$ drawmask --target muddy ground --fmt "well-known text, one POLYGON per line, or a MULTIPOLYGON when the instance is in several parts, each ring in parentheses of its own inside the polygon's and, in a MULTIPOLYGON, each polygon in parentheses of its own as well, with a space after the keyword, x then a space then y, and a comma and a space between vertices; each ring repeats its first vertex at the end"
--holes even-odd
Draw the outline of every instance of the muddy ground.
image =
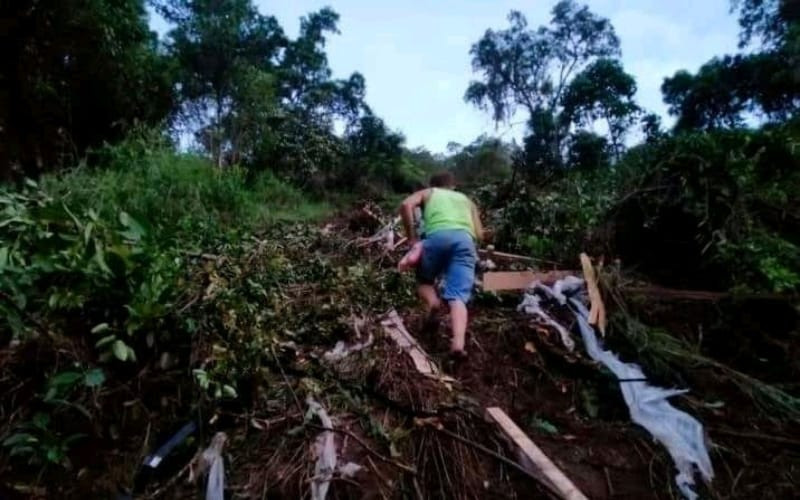
MULTIPOLYGON (((516 311, 520 294, 478 295, 471 307, 467 362, 455 367, 447 363, 447 321, 434 333, 422 334, 420 314, 407 294, 395 304, 410 332, 455 381, 450 388, 417 374, 407 356, 383 336, 379 321, 397 293, 393 279, 383 280, 372 289, 356 288, 342 296, 307 281, 283 288, 287 302, 314 309, 347 303, 330 335, 279 338, 263 358, 263 371, 241 382, 237 401, 213 404, 198 394, 186 364, 163 370, 149 364, 93 396, 101 415, 92 421, 94 432, 71 452, 71 466, 64 470, 20 466, 6 456, 0 457, 0 498, 193 498, 202 494, 202 480, 187 485, 192 458, 220 430, 229 436, 225 452, 229 498, 307 498, 313 475, 313 443, 321 431, 316 420, 306 417, 305 397, 319 399, 333 417, 341 462, 353 461, 364 468, 353 477, 334 477, 328 498, 548 498, 546 490, 516 467, 516 458, 482 414, 486 406, 501 406, 589 498, 678 498, 671 458, 644 430, 631 422, 616 381, 584 355, 580 341, 572 354, 562 347, 555 333, 516 311), (142 459, 190 419, 200 423, 200 431, 176 449, 156 471, 141 470, 142 459), (356 341, 356 334, 375 336, 372 346, 337 363, 326 363, 321 356, 337 340, 356 341), (361 307, 374 294, 385 298, 369 309, 361 307)), ((792 498, 800 488, 800 418, 775 409, 775 403, 748 385, 750 377, 781 388, 788 397, 800 396, 797 310, 785 303, 750 301, 661 301, 626 296, 624 315, 658 327, 713 363, 679 355, 661 356, 651 337, 626 335, 623 323, 612 323, 606 342, 627 361, 638 361, 658 385, 690 388, 688 395, 673 398, 672 403, 698 418, 706 427, 716 476, 711 484, 698 487, 702 498, 792 498)), ((90 357, 89 347, 77 341, 66 345, 32 344, 5 348, 0 354, 4 375, 0 379, 0 417, 11 420, 24 402, 30 402, 37 386, 37 365, 59 363, 60 358, 90 357)), ((370 266, 387 277, 397 257, 374 248, 349 245, 356 237, 371 234, 375 226, 349 217, 319 231, 320 242, 295 250, 328 255, 335 268, 351 270, 354 264, 370 266)), ((195 341, 183 346, 184 363, 210 356, 211 347, 195 341)), ((68 429, 76 414, 56 415, 68 429)), ((608 302, 612 316, 622 312, 615 299, 608 302)))

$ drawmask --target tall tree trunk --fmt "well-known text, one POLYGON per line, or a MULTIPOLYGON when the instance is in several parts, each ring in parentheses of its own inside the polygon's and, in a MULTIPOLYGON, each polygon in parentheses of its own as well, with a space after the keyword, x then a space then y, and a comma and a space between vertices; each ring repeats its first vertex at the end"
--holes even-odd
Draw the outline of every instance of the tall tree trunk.
POLYGON ((222 168, 223 165, 222 160, 222 143, 223 139, 221 118, 222 114, 222 97, 221 92, 217 92, 216 99, 216 137, 217 145, 216 158, 215 160, 218 168, 222 168))

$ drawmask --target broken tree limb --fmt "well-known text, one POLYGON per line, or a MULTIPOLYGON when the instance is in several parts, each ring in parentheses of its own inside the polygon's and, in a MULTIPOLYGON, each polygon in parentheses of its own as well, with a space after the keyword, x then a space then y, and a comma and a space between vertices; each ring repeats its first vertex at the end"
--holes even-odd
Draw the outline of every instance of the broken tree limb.
POLYGON ((531 467, 530 471, 540 482, 561 499, 568 500, 587 500, 587 498, 541 450, 530 439, 508 416, 503 410, 497 407, 486 408, 487 417, 496 424, 504 435, 517 449, 523 464, 531 467))
POLYGON ((493 247, 490 246, 485 249, 478 250, 479 256, 483 258, 489 258, 493 260, 497 260, 532 263, 537 261, 537 259, 525 256, 495 251, 493 247))
POLYGON ((406 329, 401 319, 396 310, 391 310, 381 323, 386 333, 395 343, 399 347, 411 358, 417 371, 423 375, 447 382, 452 382, 453 378, 443 376, 436 365, 413 337, 406 329))
POLYGON ((545 272, 522 271, 500 272, 487 272, 483 274, 483 291, 523 290, 527 288, 532 284, 537 281, 547 284, 551 284, 558 280, 570 275, 574 275, 576 271, 564 271, 557 270, 545 272))
POLYGON ((580 259, 591 305, 589 316, 589 324, 598 327, 601 334, 605 335, 606 323, 606 314, 605 309, 597 282, 597 276, 589 258, 585 253, 580 253, 580 259))

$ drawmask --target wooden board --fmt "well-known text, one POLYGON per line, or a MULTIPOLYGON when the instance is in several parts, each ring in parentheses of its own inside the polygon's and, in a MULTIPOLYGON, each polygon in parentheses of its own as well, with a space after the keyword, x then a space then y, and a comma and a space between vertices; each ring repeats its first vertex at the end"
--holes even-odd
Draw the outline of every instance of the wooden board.
POLYGON ((451 382, 453 379, 442 374, 436 365, 418 343, 414 337, 407 331, 400 317, 396 311, 392 310, 381 323, 386 333, 395 343, 399 347, 411 358, 417 371, 423 375, 438 379, 444 382, 451 382))
POLYGON ((606 327, 606 314, 605 309, 597 282, 597 276, 589 258, 585 253, 580 253, 580 259, 591 305, 588 321, 590 325, 596 326, 604 336, 606 327))
POLYGON ((540 281, 545 284, 551 284, 558 280, 570 275, 574 275, 575 271, 560 271, 555 271, 544 272, 522 271, 498 272, 488 272, 484 273, 482 282, 484 291, 523 290, 536 281, 540 281))
POLYGON ((492 249, 480 249, 478 252, 480 257, 484 258, 488 258, 492 260, 503 261, 508 261, 523 262, 532 263, 538 261, 535 259, 530 257, 519 255, 496 251, 492 249))
POLYGON ((587 500, 587 498, 542 451, 510 418, 503 410, 497 407, 486 408, 487 417, 499 427, 502 433, 513 445, 518 451, 522 459, 522 465, 527 468, 553 493, 563 500, 587 500))

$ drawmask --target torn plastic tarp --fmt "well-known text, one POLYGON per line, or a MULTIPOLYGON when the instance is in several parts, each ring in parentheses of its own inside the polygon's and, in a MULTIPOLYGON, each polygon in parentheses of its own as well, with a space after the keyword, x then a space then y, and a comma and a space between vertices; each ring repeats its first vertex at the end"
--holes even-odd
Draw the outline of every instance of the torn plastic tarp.
POLYGON ((637 381, 620 383, 621 390, 633 421, 648 430, 653 437, 667 448, 678 470, 675 480, 678 487, 685 497, 694 500, 698 495, 693 491, 695 471, 699 471, 705 481, 711 481, 714 474, 706 443, 702 424, 690 415, 674 407, 667 401, 669 397, 687 392, 686 390, 657 388, 648 384, 640 367, 631 363, 624 363, 612 352, 603 350, 593 328, 588 324, 588 311, 580 297, 584 290, 584 281, 574 277, 560 280, 551 288, 537 282, 527 293, 524 302, 539 304, 541 294, 552 298, 563 305, 568 304, 576 319, 588 355, 608 368, 620 379, 637 381), (536 301, 528 297, 540 297, 536 301))
POLYGON ((325 361, 332 362, 340 361, 348 356, 352 353, 362 350, 368 347, 372 344, 374 339, 372 333, 370 333, 367 339, 363 342, 354 343, 349 346, 348 347, 344 341, 338 341, 332 350, 328 351, 323 354, 323 358, 325 361))
POLYGON ((570 351, 574 350, 575 345, 568 331, 560 324, 551 318, 541 307, 541 299, 538 295, 532 294, 526 294, 523 301, 518 307, 518 309, 530 315, 536 316, 540 318, 548 325, 552 326, 558 333, 564 346, 570 351))
POLYGON ((323 406, 310 396, 305 400, 309 408, 307 418, 316 415, 325 430, 317 436, 314 446, 315 454, 317 458, 311 485, 311 500, 325 500, 335 470, 343 477, 352 477, 363 468, 359 465, 351 462, 337 467, 337 455, 335 444, 332 421, 323 406))
POLYGON ((214 436, 210 445, 202 454, 202 460, 208 467, 208 476, 206 492, 206 500, 224 500, 225 479, 224 464, 224 460, 222 456, 222 450, 227 439, 226 433, 220 432, 214 436))

